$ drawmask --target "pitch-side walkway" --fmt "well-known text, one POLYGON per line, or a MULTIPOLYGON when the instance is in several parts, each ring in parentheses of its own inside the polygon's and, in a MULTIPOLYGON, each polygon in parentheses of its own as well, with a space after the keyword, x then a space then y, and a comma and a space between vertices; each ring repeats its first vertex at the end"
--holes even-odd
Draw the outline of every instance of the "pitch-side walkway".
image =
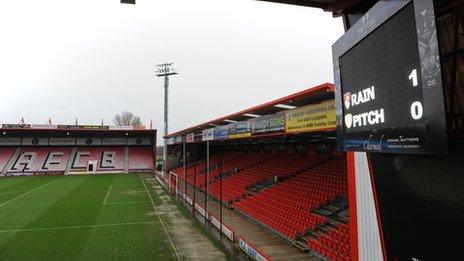
MULTIPOLYGON (((229 209, 224 206, 222 207, 223 214, 223 223, 229 226, 236 234, 236 238, 243 237, 261 251, 263 252, 274 260, 322 260, 314 255, 304 253, 283 239, 275 235, 271 232, 248 219, 237 212, 229 209)), ((218 201, 211 197, 208 201, 208 211, 219 218, 220 209, 220 205, 218 201)), ((196 202, 204 208, 205 204, 204 193, 198 190, 195 192, 196 202)), ((193 200, 193 187, 189 184, 187 188, 187 193, 193 200)))

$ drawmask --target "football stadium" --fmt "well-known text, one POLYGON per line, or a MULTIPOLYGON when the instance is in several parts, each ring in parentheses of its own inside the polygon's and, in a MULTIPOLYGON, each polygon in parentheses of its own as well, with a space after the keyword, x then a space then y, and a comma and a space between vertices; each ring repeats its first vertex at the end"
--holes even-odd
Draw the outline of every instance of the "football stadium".
MULTIPOLYGON (((241 109, 183 129, 168 132, 167 95, 168 76, 178 73, 165 68, 158 76, 165 77, 165 133, 161 134, 151 127, 101 125, 19 124, 2 123, 0 131, 0 260, 329 260, 338 261, 361 260, 460 260, 464 229, 464 0, 262 0, 263 5, 292 5, 298 8, 317 8, 343 19, 345 33, 332 45, 333 82, 307 86, 304 90, 249 107, 238 105, 241 109), (164 144, 156 144, 160 135, 164 144), (164 145, 160 154, 156 145, 164 145)), ((195 115, 197 100, 184 105, 195 115)), ((121 3, 136 4, 135 0, 121 3)))

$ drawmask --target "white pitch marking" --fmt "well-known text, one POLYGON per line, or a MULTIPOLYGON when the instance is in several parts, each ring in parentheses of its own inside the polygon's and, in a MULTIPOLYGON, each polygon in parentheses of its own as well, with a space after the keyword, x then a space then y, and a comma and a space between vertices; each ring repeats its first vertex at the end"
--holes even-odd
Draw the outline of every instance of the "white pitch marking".
POLYGON ((143 179, 139 173, 139 176, 145 188, 147 195, 148 193, 149 198, 157 216, 158 216, 159 220, 161 223, 165 233, 175 253, 177 260, 180 260, 179 254, 167 230, 163 220, 162 219, 160 214, 157 209, 146 185, 143 179))
POLYGON ((56 181, 58 180, 53 180, 51 181, 46 183, 42 185, 20 195, 7 201, 2 203, 1 205, 0 203, 0 207, 1 207, 17 199, 27 195, 47 185, 56 181))
POLYGON ((122 226, 128 225, 132 225, 147 224, 159 222, 159 221, 154 220, 152 221, 138 222, 118 223, 102 224, 90 225, 70 226, 57 227, 39 228, 14 229, 6 230, 0 230, 0 233, 18 232, 37 231, 45 231, 54 230, 69 229, 88 228, 101 227, 122 226))
POLYGON ((110 192, 112 187, 112 185, 110 185, 106 195, 103 202, 103 205, 105 205, 110 192))

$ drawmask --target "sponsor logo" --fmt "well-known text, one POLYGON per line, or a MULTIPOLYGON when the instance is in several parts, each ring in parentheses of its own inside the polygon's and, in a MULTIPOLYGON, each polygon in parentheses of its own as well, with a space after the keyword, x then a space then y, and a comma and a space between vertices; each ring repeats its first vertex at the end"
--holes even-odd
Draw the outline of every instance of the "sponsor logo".
POLYGON ((347 93, 345 93, 344 96, 344 104, 347 111, 350 107, 351 99, 351 93, 349 92, 347 93))
POLYGON ((32 144, 34 145, 38 145, 40 141, 38 140, 40 139, 34 138, 32 140, 32 144))
POLYGON ((190 143, 194 142, 194 134, 192 133, 188 134, 187 134, 186 138, 186 142, 190 143))
POLYGON ((346 114, 344 118, 345 121, 345 125, 348 129, 351 128, 352 124, 352 114, 346 114))
POLYGON ((368 139, 364 141, 363 147, 365 150, 374 151, 381 151, 382 149, 382 144, 385 137, 386 136, 382 135, 378 143, 374 143, 376 142, 372 141, 373 135, 370 135, 368 139))
POLYGON ((242 250, 243 251, 253 260, 260 261, 264 261, 271 260, 261 254, 246 242, 240 238, 239 241, 239 245, 242 250))

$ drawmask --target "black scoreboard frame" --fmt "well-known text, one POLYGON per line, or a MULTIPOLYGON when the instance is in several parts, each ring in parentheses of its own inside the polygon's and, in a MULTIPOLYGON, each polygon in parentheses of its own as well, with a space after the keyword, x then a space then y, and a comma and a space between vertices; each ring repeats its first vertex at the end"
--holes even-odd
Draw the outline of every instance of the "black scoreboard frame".
POLYGON ((335 87, 335 93, 338 151, 366 151, 380 153, 434 154, 442 155, 447 154, 448 148, 446 125, 446 116, 444 106, 441 66, 439 58, 437 67, 432 74, 423 70, 422 65, 432 55, 439 57, 439 52, 434 11, 433 0, 397 0, 393 1, 379 1, 332 46, 335 87), (408 5, 412 3, 414 10, 415 24, 417 36, 417 46, 420 51, 420 45, 424 46, 424 41, 428 47, 428 52, 419 52, 419 64, 417 64, 420 80, 418 85, 422 90, 423 113, 425 120, 421 127, 403 126, 396 128, 375 129, 346 133, 344 125, 343 91, 340 62, 341 57, 369 35, 408 5), (403 136, 419 138, 416 142, 404 141, 403 136), (424 25, 427 29, 419 28, 419 24, 424 25))

